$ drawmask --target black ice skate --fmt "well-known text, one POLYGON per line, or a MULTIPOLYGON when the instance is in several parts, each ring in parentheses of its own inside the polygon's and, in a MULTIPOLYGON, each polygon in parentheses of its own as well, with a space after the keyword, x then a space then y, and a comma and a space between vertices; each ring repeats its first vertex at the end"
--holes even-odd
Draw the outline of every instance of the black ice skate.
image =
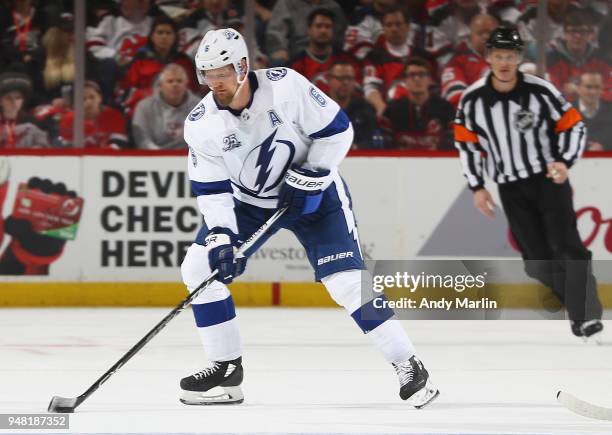
POLYGON ((587 321, 571 321, 571 327, 573 334, 579 337, 582 337, 585 342, 593 342, 597 344, 601 344, 602 335, 603 327, 603 323, 599 320, 591 320, 587 321))
POLYGON ((422 363, 415 355, 409 359, 400 363, 394 363, 393 365, 399 377, 400 387, 400 397, 416 408, 422 408, 433 401, 439 395, 439 391, 433 385, 429 379, 429 375, 422 363))
POLYGON ((212 366, 208 367, 193 375, 182 379, 180 385, 183 392, 180 400, 183 404, 194 405, 238 404, 243 402, 244 398, 240 385, 243 379, 243 369, 241 363, 242 359, 240 357, 234 360, 230 361, 213 362, 212 366))

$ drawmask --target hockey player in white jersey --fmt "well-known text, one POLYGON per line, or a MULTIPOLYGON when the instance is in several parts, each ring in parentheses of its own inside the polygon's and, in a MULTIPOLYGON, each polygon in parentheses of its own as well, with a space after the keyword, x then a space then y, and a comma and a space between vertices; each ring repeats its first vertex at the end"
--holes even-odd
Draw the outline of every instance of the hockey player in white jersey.
POLYGON ((183 279, 189 291, 193 291, 213 269, 218 271, 217 280, 195 299, 192 306, 196 322, 206 354, 212 361, 211 366, 181 380, 182 403, 194 405, 236 403, 244 401, 240 385, 243 379, 242 350, 233 301, 227 284, 243 272, 248 257, 281 227, 292 231, 303 246, 315 271, 315 278, 323 283, 334 300, 346 310, 396 371, 400 382, 400 397, 416 407, 422 407, 431 402, 438 394, 421 362, 417 359, 413 346, 392 310, 375 308, 372 301, 361 301, 361 283, 364 266, 349 192, 337 169, 351 146, 354 131, 348 118, 335 102, 295 71, 285 68, 250 71, 246 44, 239 33, 231 29, 207 31, 194 57, 198 78, 212 90, 190 113, 185 122, 184 135, 189 148, 189 175, 205 224, 188 250, 181 268, 183 279), (280 207, 288 207, 287 211, 243 258, 235 258, 235 249, 280 207))

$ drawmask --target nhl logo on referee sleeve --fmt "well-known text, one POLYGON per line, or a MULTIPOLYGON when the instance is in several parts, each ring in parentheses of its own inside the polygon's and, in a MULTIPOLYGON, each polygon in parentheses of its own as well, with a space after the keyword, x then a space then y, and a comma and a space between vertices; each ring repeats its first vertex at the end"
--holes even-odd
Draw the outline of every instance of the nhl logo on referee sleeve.
POLYGON ((534 113, 527 110, 521 110, 516 112, 514 116, 514 123, 515 128, 521 132, 525 132, 535 127, 535 120, 536 118, 534 113))

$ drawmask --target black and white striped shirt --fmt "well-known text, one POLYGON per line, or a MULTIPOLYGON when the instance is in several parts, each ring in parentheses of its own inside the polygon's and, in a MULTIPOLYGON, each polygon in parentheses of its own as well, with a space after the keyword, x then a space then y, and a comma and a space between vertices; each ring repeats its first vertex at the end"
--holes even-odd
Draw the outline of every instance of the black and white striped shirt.
POLYGON ((484 186, 483 165, 489 177, 498 183, 505 183, 527 178, 547 170, 547 164, 556 161, 563 162, 569 167, 582 155, 586 142, 586 128, 579 113, 551 83, 535 76, 518 72, 517 86, 509 93, 500 93, 493 88, 490 73, 470 86, 462 96, 455 121, 455 145, 459 150, 463 171, 471 190, 476 190, 484 186))

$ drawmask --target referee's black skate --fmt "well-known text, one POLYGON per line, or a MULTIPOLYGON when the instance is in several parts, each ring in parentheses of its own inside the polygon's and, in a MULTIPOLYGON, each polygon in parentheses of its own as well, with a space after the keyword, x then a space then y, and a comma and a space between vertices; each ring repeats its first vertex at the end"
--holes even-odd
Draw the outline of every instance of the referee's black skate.
POLYGON ((603 324, 600 320, 594 319, 596 320, 582 321, 571 321, 571 327, 573 334, 579 337, 582 337, 585 342, 594 342, 597 344, 601 344, 602 334, 603 328, 603 324))
POLYGON ((420 409, 432 402, 439 394, 438 390, 431 382, 427 371, 420 360, 415 355, 408 360, 398 363, 394 363, 393 365, 398 375, 400 384, 400 398, 407 401, 410 405, 420 409))
POLYGON ((240 357, 234 360, 228 361, 213 362, 213 365, 181 380, 180 386, 183 391, 180 401, 185 404, 190 405, 238 404, 243 402, 244 397, 240 386, 243 380, 243 368, 241 364, 242 358, 240 357))

